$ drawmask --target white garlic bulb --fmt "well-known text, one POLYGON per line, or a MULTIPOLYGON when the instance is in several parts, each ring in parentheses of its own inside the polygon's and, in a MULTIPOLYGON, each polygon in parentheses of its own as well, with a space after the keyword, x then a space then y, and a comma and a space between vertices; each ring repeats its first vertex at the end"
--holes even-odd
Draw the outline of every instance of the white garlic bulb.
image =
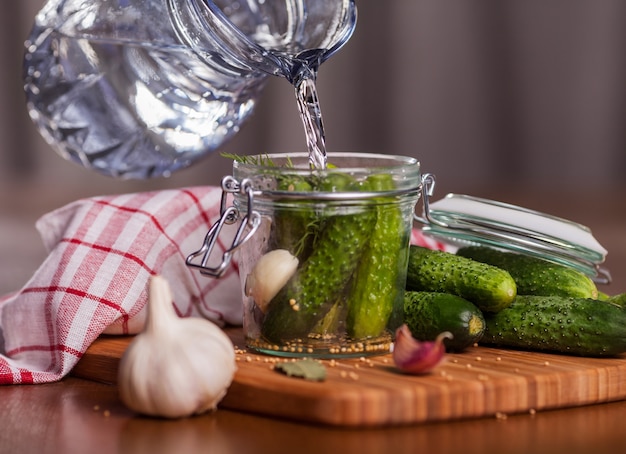
POLYGON ((168 283, 162 276, 153 276, 150 280, 146 323, 143 331, 135 337, 121 358, 118 373, 118 385, 120 398, 125 405, 136 412, 153 416, 177 418, 214 410, 224 396, 236 373, 235 351, 232 342, 222 329, 210 321, 200 318, 179 318, 175 312, 172 303, 171 291, 168 283))

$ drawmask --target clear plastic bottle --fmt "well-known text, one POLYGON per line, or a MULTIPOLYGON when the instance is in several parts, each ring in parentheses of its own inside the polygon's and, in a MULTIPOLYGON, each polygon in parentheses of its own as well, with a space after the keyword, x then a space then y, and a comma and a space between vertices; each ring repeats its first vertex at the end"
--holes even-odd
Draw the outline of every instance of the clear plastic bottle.
POLYGON ((125 178, 145 178, 164 176, 190 165, 213 151, 238 132, 242 124, 252 113, 265 82, 270 75, 284 77, 294 84, 338 50, 350 37, 357 21, 354 0, 60 0, 49 0, 37 16, 32 32, 25 45, 24 78, 29 113, 44 137, 62 157, 107 175, 125 178))

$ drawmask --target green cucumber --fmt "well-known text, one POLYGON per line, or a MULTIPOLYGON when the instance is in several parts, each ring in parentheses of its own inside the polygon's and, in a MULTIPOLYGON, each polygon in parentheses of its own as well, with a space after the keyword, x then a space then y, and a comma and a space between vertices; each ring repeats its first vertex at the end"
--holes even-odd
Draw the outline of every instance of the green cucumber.
POLYGON ((607 300, 610 298, 611 298, 611 296, 604 292, 600 291, 598 291, 598 294, 597 299, 600 300, 606 301, 607 300))
POLYGON ((446 293, 406 291, 404 295, 404 320, 414 337, 421 341, 432 341, 441 333, 447 331, 453 334, 453 339, 444 339, 444 344, 449 351, 461 351, 477 342, 482 338, 485 328, 485 320, 483 315, 476 305, 458 296, 446 293))
MULTIPOLYGON (((317 234, 324 219, 324 214, 313 209, 309 200, 278 201, 274 214, 273 225, 271 230, 269 244, 271 249, 286 249, 302 262, 306 259, 313 249, 317 234)), ((286 175, 279 175, 277 186, 278 191, 293 192, 339 192, 358 188, 358 184, 351 175, 339 173, 331 173, 320 177, 316 176, 286 175)))
POLYGON ((469 258, 507 270, 515 280, 518 294, 527 295, 552 296, 565 296, 596 299, 598 295, 598 290, 592 279, 576 269, 548 261, 540 258, 522 254, 502 251, 487 247, 475 246, 469 246, 458 250, 457 255, 469 258))
POLYGON ((519 295, 510 306, 496 314, 485 314, 486 329, 481 343, 486 345, 562 353, 581 356, 614 356, 626 352, 626 310, 619 305, 587 298, 578 298, 570 297, 519 295))
POLYGON ((270 303, 261 327, 261 333, 268 341, 278 343, 306 337, 334 305, 338 296, 344 291, 354 272, 371 235, 376 219, 376 212, 369 206, 362 206, 343 214, 326 214, 317 236, 312 252, 286 285, 270 303))
MULTIPOLYGON (((356 339, 379 336, 386 328, 395 308, 401 313, 404 283, 408 258, 408 250, 409 238, 402 210, 395 199, 385 200, 375 199, 377 220, 370 239, 359 263, 353 282, 353 287, 347 299, 347 312, 346 325, 348 335, 356 339)), ((379 192, 390 191, 396 187, 391 175, 385 174, 368 176, 365 183, 368 190, 379 192)), ((396 317, 399 321, 402 317, 396 317)))
POLYGON ((606 295, 606 301, 620 306, 626 308, 626 292, 610 296, 606 295))
MULTIPOLYGON (((285 201, 277 203, 278 207, 274 213, 269 243, 271 249, 283 249, 287 250, 301 261, 305 260, 311 250, 314 241, 318 220, 316 213, 308 207, 306 203, 297 200, 290 202, 285 201)), ((294 192, 309 192, 313 190, 311 183, 302 177, 290 175, 279 179, 277 189, 281 191, 294 192)))
POLYGON ((508 272, 499 268, 450 253, 444 251, 432 250, 419 246, 410 246, 406 290, 450 293, 466 299, 475 304, 482 312, 498 312, 511 304, 517 293, 515 281, 508 272))

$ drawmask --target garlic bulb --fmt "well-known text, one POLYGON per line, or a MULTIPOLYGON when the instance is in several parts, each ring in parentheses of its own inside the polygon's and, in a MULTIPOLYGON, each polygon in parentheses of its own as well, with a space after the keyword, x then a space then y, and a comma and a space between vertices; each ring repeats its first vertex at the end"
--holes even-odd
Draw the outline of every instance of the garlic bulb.
POLYGON ((174 310, 169 284, 162 276, 154 276, 150 278, 146 325, 142 332, 137 334, 121 358, 118 373, 118 385, 120 398, 125 405, 136 412, 153 416, 177 418, 214 410, 225 394, 233 379, 236 369, 234 346, 228 336, 214 323, 202 318, 179 318, 174 310))
POLYGON ((262 312, 265 312, 268 304, 286 284, 296 271, 299 263, 298 259, 288 251, 283 249, 277 249, 264 254, 257 262, 253 270, 246 278, 245 290, 247 296, 252 296, 256 305, 259 307, 262 312))

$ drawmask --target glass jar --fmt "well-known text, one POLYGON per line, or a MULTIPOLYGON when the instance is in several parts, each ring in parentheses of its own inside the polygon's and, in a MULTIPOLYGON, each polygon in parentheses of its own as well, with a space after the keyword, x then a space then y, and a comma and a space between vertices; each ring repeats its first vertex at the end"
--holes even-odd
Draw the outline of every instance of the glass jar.
MULTIPOLYGON (((237 250, 243 302, 243 328, 247 346, 257 351, 274 355, 294 357, 348 357, 388 353, 397 327, 402 323, 404 293, 408 260, 408 251, 415 207, 420 195, 422 183, 419 164, 414 158, 365 153, 330 153, 326 170, 311 170, 307 154, 283 154, 249 157, 233 164, 233 176, 223 180, 224 193, 234 193, 233 206, 222 210, 222 222, 240 223, 239 231, 223 263, 214 268, 200 267, 205 274, 219 276, 225 269, 233 251, 237 250)), ((188 264, 210 253, 206 247, 189 257, 188 264)), ((220 228, 207 235, 207 244, 214 242, 220 228)))
POLYGON ((62 157, 105 175, 128 178, 144 178, 166 176, 205 157, 234 136, 253 111, 269 76, 281 76, 294 83, 304 68, 313 71, 347 42, 356 24, 355 0, 91 0, 48 0, 37 16, 32 30, 25 44, 24 83, 29 114, 43 136, 62 157))

